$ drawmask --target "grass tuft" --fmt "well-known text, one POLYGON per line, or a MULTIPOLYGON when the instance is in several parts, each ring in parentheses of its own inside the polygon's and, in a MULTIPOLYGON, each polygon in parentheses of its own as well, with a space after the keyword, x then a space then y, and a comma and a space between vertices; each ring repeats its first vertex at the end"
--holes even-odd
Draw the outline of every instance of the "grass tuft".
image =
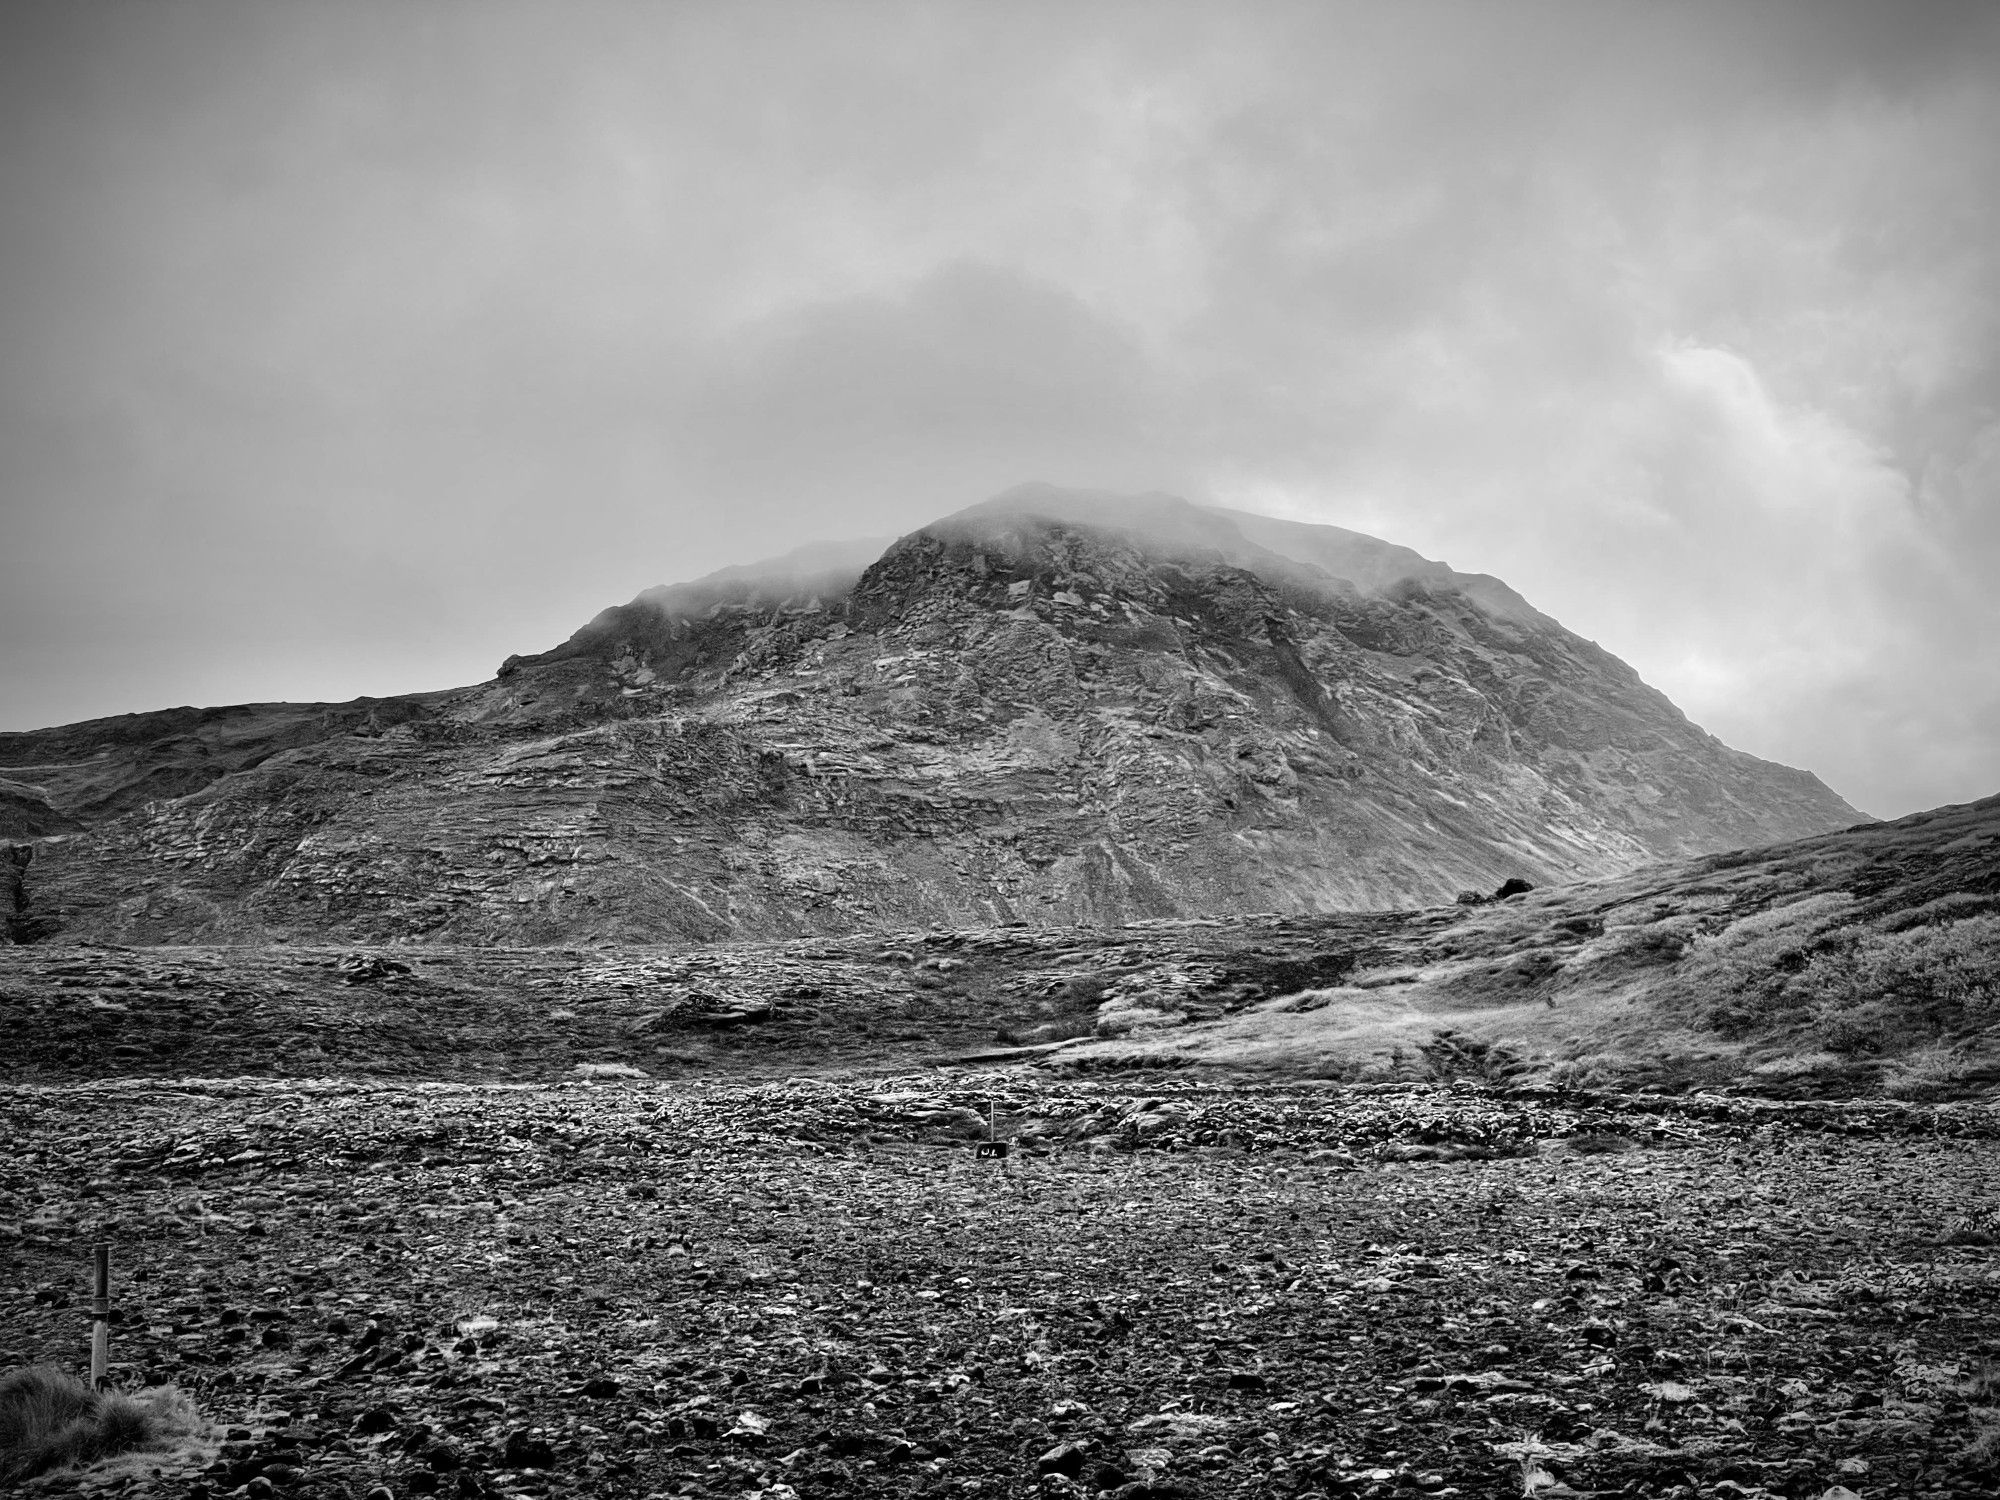
POLYGON ((1977 1430, 1973 1438, 1960 1453, 1960 1460, 1977 1472, 2000 1472, 2000 1424, 1988 1424, 1977 1430))
POLYGON ((55 1469, 94 1463, 123 1453, 169 1447, 194 1439, 202 1425, 187 1398, 169 1386, 132 1396, 96 1393, 75 1377, 48 1365, 16 1369, 0 1377, 0 1485, 17 1483, 55 1469))

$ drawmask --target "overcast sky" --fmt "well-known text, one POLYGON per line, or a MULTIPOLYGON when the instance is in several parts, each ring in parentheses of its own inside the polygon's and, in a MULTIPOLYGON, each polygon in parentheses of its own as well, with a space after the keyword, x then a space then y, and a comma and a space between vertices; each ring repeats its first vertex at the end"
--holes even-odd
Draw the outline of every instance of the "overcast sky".
POLYGON ((2000 5, 1777 3, 1020 4, 187 3, 12 2, 0 9, 0 728, 184 704, 377 695, 473 682, 641 589, 828 536, 900 533, 1024 479, 1149 490, 1356 527, 1509 582, 1538 606, 1619 654, 1729 744, 1814 770, 1858 806, 1883 816, 2000 791, 2000 5))

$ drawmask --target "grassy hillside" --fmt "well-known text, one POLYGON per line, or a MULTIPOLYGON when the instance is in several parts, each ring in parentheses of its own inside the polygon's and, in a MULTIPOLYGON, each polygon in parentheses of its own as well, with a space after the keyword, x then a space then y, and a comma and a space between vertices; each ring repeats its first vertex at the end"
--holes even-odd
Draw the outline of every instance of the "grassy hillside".
POLYGON ((1208 1025, 1125 1038, 1083 1049, 1069 1060, 1081 1065, 1200 1064, 1373 1078, 1478 1075, 1571 1084, 1735 1085, 1778 1094, 1869 1092, 1938 1097, 1990 1091, 2000 1080, 2000 797, 1844 832, 1535 892, 1475 907, 1427 931, 1415 922, 1334 987, 1274 998, 1208 1025))

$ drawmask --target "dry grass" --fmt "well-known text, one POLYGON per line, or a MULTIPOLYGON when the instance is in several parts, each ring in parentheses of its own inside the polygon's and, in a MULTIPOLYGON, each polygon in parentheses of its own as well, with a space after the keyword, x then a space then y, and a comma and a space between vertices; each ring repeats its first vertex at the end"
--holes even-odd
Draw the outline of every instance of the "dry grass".
POLYGON ((1682 1092, 1744 1085, 1796 1095, 1878 1092, 1922 1102, 1979 1095, 2000 1074, 2000 901, 1989 890, 2000 799, 1902 825, 1872 825, 1836 837, 1542 892, 1436 919, 1386 945, 1333 984, 1301 985, 1217 1020, 1110 1033, 1064 1054, 1063 1067, 1195 1066, 1362 1082, 1458 1079, 1682 1092), (1842 886, 1862 858, 1874 859, 1866 901, 1842 886))
POLYGON ((1947 1044, 1933 1044, 1912 1051, 1894 1060, 1885 1071, 1883 1091, 1891 1097, 1920 1101, 1953 1097, 1965 1079, 1976 1071, 1976 1061, 1967 1057, 1961 1049, 1947 1044))
POLYGON ((1591 1071, 1604 1086, 1669 1072, 1686 1073, 1698 1083, 1739 1072, 1742 1046, 1658 1016, 1619 993, 1571 993, 1553 1008, 1541 1000, 1507 1000, 1476 1010, 1466 1006, 1462 970, 1453 969, 1448 988, 1426 977, 1390 990, 1355 986, 1312 992, 1310 1009, 1291 996, 1206 1025, 1083 1046, 1064 1058, 1087 1066, 1161 1064, 1203 1066, 1370 1082, 1481 1076, 1494 1083, 1505 1080, 1583 1082, 1580 1071, 1591 1071))
POLYGON ((1976 1472, 2000 1472, 2000 1422, 1981 1427, 1960 1455, 1962 1461, 1976 1472))
POLYGON ((144 1391, 135 1396, 96 1393, 75 1377, 47 1365, 13 1370, 0 1379, 0 1483, 13 1484, 56 1469, 94 1463, 137 1451, 156 1452, 198 1441, 204 1427, 187 1396, 170 1387, 144 1391))

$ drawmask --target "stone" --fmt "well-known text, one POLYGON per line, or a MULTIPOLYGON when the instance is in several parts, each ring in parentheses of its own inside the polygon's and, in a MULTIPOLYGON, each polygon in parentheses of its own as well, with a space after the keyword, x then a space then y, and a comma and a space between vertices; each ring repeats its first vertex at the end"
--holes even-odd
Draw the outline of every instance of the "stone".
POLYGON ((1088 1450, 1084 1445, 1074 1442, 1064 1442, 1043 1452, 1036 1460, 1035 1468, 1038 1475, 1059 1475, 1065 1478, 1074 1479, 1080 1475, 1088 1458, 1088 1450))
POLYGON ((550 1469, 556 1466, 556 1457, 552 1445, 539 1431, 532 1429, 519 1429, 509 1433, 501 1443, 498 1458, 502 1466, 513 1469, 550 1469))

